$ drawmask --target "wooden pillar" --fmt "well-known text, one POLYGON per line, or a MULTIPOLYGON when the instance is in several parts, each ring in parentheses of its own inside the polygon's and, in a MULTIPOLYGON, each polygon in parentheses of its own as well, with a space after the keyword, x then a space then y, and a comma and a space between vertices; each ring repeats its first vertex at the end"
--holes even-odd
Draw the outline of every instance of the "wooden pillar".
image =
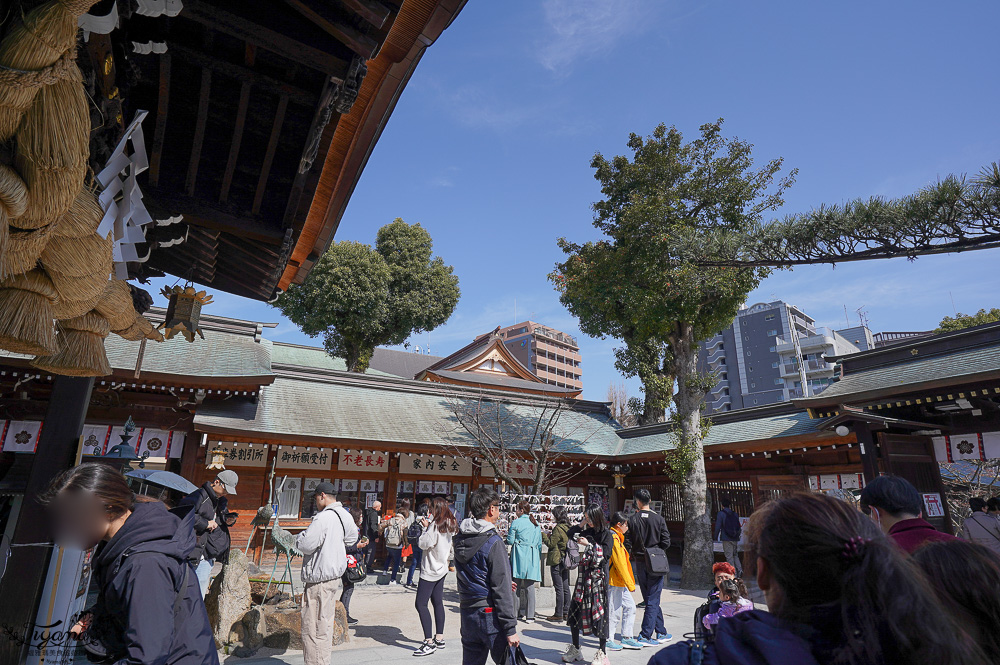
MULTIPOLYGON (((385 509, 395 510, 397 497, 397 490, 399 474, 399 465, 401 459, 399 453, 387 453, 390 457, 388 461, 388 472, 386 482, 386 486, 383 495, 385 499, 383 507, 385 509)), ((412 505, 411 508, 416 508, 412 505)))
POLYGON ((858 442, 865 481, 866 485, 879 476, 878 455, 878 450, 874 436, 868 424, 863 422, 856 422, 852 424, 858 442))
MULTIPOLYGON (((51 542, 50 522, 43 507, 33 499, 44 491, 53 477, 74 465, 78 441, 83 428, 94 382, 93 377, 55 376, 42 431, 26 484, 25 494, 12 538, 13 544, 42 543, 51 542)), ((24 642, 30 641, 52 551, 50 547, 14 547, 11 552, 0 586, 0 597, 6 600, 0 604, 0 628, 17 630, 24 642)), ((24 663, 27 657, 27 645, 13 639, 0 640, 0 663, 24 663)))

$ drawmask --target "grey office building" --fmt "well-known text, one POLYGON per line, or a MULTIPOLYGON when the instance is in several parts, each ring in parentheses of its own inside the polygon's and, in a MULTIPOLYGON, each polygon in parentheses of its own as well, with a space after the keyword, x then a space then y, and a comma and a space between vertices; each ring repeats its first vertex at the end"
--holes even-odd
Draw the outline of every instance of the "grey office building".
POLYGON ((717 373, 719 382, 706 398, 706 414, 774 403, 818 393, 832 383, 834 366, 825 357, 858 352, 862 348, 872 348, 871 335, 867 328, 853 328, 841 332, 815 326, 815 320, 796 307, 780 300, 742 308, 731 325, 700 345, 699 366, 702 371, 717 373))

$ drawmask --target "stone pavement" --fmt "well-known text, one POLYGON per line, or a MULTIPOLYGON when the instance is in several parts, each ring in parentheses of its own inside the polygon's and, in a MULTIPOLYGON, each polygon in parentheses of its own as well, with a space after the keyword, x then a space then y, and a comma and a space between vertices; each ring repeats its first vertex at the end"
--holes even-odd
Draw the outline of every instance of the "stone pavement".
MULTIPOLYGON (((351 605, 351 614, 361 621, 351 629, 351 642, 334 648, 332 664, 366 665, 383 662, 416 661, 410 654, 422 640, 422 631, 414 605, 415 593, 402 587, 367 584, 356 589, 351 605)), ((562 652, 570 641, 570 630, 565 624, 553 624, 540 619, 532 623, 518 623, 525 653, 531 663, 558 663, 562 652)), ((671 588, 664 590, 661 604, 667 629, 677 641, 692 630, 692 619, 695 609, 704 602, 705 592, 689 592, 671 588)), ((446 617, 445 622, 446 648, 421 659, 421 665, 459 665, 461 661, 458 602, 454 573, 447 578, 444 596, 446 617)), ((302 665, 302 651, 278 651, 263 649, 253 657, 242 659, 220 653, 220 660, 227 665, 302 665)), ((626 650, 610 653, 609 658, 614 665, 645 665, 656 648, 648 647, 640 651, 626 650)), ((554 609, 554 591, 550 586, 535 590, 538 617, 550 615, 554 609)), ((582 637, 583 651, 588 661, 593 657, 597 642, 593 637, 582 637)), ((634 629, 637 635, 643 611, 639 608, 634 629)), ((634 596, 638 602, 642 599, 637 590, 634 596)))

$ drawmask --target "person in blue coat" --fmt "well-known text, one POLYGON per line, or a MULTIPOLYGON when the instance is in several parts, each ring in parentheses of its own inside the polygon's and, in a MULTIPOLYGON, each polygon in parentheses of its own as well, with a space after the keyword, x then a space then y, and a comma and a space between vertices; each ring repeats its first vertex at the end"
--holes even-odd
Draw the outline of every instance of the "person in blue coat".
POLYGON ((758 541, 750 546, 756 550, 757 584, 764 593, 770 613, 753 610, 722 619, 717 625, 714 643, 685 641, 659 650, 650 660, 649 665, 684 665, 697 662, 709 665, 873 665, 877 664, 944 665, 990 662, 966 630, 938 601, 920 570, 864 514, 843 500, 817 493, 799 493, 768 504, 758 541))
POLYGON ((187 559, 196 546, 193 511, 184 520, 169 512, 161 501, 138 502, 121 473, 110 465, 88 462, 57 475, 39 501, 47 505, 56 525, 54 530, 60 544, 87 549, 101 544, 93 559, 93 585, 99 590, 96 604, 82 614, 69 633, 81 641, 91 658, 116 665, 218 665, 219 661, 209 621, 195 571, 187 559))
POLYGON ((516 584, 519 607, 518 618, 530 622, 534 621, 535 613, 535 583, 541 581, 541 562, 542 540, 541 530, 534 518, 530 513, 530 504, 523 500, 518 503, 517 510, 518 517, 511 523, 508 531, 507 544, 512 546, 511 553, 511 566, 514 580, 516 584))

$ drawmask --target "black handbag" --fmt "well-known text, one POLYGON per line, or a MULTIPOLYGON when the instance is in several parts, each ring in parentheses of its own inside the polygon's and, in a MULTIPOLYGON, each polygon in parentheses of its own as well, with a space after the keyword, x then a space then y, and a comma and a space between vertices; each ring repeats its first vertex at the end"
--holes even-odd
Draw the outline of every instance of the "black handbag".
POLYGON ((645 562, 648 573, 655 576, 662 576, 668 574, 669 570, 669 562, 663 549, 656 547, 647 547, 645 551, 645 562))
POLYGON ((352 554, 347 554, 347 563, 346 576, 349 581, 356 584, 361 582, 366 578, 367 574, 365 567, 363 556, 356 556, 352 554))
POLYGON ((509 646, 504 652, 504 656, 503 661, 498 665, 534 665, 528 661, 520 645, 514 646, 507 645, 509 646))

